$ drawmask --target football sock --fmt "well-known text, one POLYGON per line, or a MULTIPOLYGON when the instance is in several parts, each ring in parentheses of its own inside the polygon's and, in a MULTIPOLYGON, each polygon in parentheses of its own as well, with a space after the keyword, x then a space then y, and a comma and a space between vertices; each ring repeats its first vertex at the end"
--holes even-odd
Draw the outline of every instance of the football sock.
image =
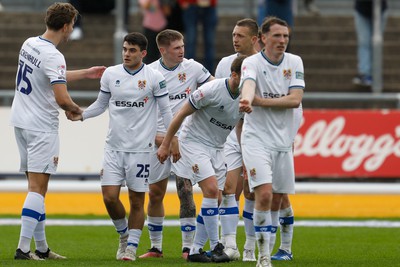
POLYGON ((119 233, 121 237, 124 237, 128 235, 128 222, 126 218, 125 217, 120 219, 114 220, 112 220, 113 223, 117 232, 119 233))
POLYGON ((278 229, 279 221, 279 211, 271 211, 271 220, 272 222, 270 240, 269 246, 270 254, 271 254, 275 245, 277 229, 278 229))
POLYGON ((219 212, 221 225, 221 235, 223 238, 225 247, 237 248, 236 241, 236 231, 239 220, 239 210, 237 206, 237 203, 235 199, 235 194, 231 194, 229 195, 223 195, 222 198, 221 204, 219 208, 219 212))
POLYGON ((254 209, 254 216, 253 218, 256 237, 257 243, 258 244, 259 256, 265 256, 269 257, 270 253, 269 252, 269 240, 270 236, 271 220, 271 215, 270 210, 266 211, 261 211, 254 209))
POLYGON ((38 193, 32 192, 28 192, 23 207, 21 217, 21 227, 20 238, 18 246, 24 253, 30 251, 30 245, 33 234, 39 221, 41 220, 42 214, 44 214, 44 197, 38 193))
POLYGON ((128 229, 129 235, 127 243, 128 246, 132 246, 136 249, 134 249, 135 253, 139 243, 140 237, 142 233, 142 230, 138 229, 128 229))
POLYGON ((212 251, 216 245, 217 245, 219 241, 218 228, 218 199, 216 198, 203 198, 203 201, 201 205, 201 214, 203 217, 204 222, 204 226, 206 227, 207 234, 210 241, 210 247, 212 251))
POLYGON ((246 237, 246 241, 244 247, 246 249, 251 250, 255 250, 255 242, 256 242, 254 226, 253 221, 254 201, 252 200, 245 199, 244 207, 243 212, 243 218, 245 229, 246 237))
POLYGON ((164 217, 155 217, 147 216, 149 234, 151 242, 151 247, 154 247, 162 251, 162 239, 163 225, 164 217))
POLYGON ((196 223, 196 228, 194 240, 193 244, 191 247, 190 255, 199 253, 199 249, 203 249, 204 246, 208 239, 208 237, 207 232, 205 227, 203 218, 201 214, 202 213, 200 213, 197 218, 196 223))
POLYGON ((193 245, 193 242, 196 230, 196 218, 181 218, 180 220, 182 239, 182 249, 186 247, 189 248, 193 245))
POLYGON ((45 233, 45 220, 46 216, 44 212, 41 217, 39 222, 38 223, 33 234, 35 242, 36 248, 38 250, 43 253, 47 252, 48 248, 48 246, 45 233))
POLYGON ((285 209, 281 210, 280 211, 280 218, 279 218, 281 226, 280 232, 281 236, 281 242, 280 249, 284 250, 290 253, 291 251, 293 235, 294 223, 294 215, 293 211, 292 206, 289 207, 285 209))

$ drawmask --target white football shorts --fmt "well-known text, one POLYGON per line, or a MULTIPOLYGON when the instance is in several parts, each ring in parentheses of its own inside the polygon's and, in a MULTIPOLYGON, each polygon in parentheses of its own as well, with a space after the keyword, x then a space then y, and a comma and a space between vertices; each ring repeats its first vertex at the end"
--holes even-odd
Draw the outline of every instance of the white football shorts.
POLYGON ((272 188, 274 193, 280 193, 295 194, 295 186, 294 163, 292 151, 283 152, 271 150, 261 145, 252 144, 251 146, 242 145, 243 158, 247 171, 250 190, 254 192, 254 188, 260 185, 268 183, 272 183, 272 188))
POLYGON ((228 138, 224 145, 224 154, 225 160, 227 167, 227 171, 230 171, 239 168, 241 168, 243 164, 242 159, 242 154, 240 146, 238 142, 234 142, 230 139, 228 138))
POLYGON ((218 189, 223 191, 226 177, 226 166, 223 153, 223 149, 217 149, 212 147, 208 147, 202 144, 197 143, 189 141, 183 142, 179 141, 181 156, 183 157, 179 160, 182 160, 189 172, 189 178, 193 185, 203 180, 212 176, 215 176, 218 182, 218 189))
POLYGON ((20 172, 30 172, 51 174, 55 174, 57 169, 59 157, 59 137, 58 132, 45 132, 33 131, 20 128, 14 127, 15 136, 20 156, 20 172))
POLYGON ((149 179, 152 169, 150 157, 150 152, 140 152, 136 153, 117 151, 106 149, 104 150, 103 169, 100 177, 102 186, 115 185, 127 186, 131 190, 137 192, 148 192, 149 188, 149 179))

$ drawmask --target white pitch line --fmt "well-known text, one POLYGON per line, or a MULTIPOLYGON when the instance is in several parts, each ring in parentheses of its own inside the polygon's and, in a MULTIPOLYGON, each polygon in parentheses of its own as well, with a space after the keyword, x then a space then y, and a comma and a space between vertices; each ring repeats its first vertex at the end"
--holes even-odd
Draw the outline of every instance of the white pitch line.
MULTIPOLYGON (((400 221, 373 220, 347 221, 321 220, 299 220, 295 222, 295 226, 298 227, 359 227, 382 228, 400 228, 400 221)), ((91 219, 46 219, 46 226, 112 226, 111 220, 91 219)), ((20 225, 20 219, 10 219, 4 218, 0 220, 0 226, 9 225, 20 225)), ((164 226, 179 226, 180 224, 179 220, 164 220, 164 226)), ((239 226, 244 226, 243 221, 239 221, 239 226)))

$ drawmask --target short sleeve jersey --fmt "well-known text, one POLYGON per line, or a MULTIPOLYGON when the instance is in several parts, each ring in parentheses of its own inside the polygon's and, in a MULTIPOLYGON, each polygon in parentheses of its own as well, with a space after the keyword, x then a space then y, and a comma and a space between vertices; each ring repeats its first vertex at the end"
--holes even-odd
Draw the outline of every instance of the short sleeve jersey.
POLYGON ((59 125, 59 107, 56 101, 52 85, 57 84, 66 84, 66 63, 64 57, 57 49, 53 43, 41 37, 31 37, 24 42, 19 52, 18 65, 18 69, 16 77, 16 87, 15 94, 11 110, 11 125, 21 128, 35 131, 48 132, 57 132, 59 125))
POLYGON ((168 93, 165 80, 163 76, 159 71, 155 70, 144 64, 136 72, 131 72, 121 64, 106 69, 101 79, 101 86, 100 90, 104 93, 110 93, 111 95, 109 102, 109 117, 110 115, 109 131, 106 140, 106 148, 119 151, 130 152, 146 152, 154 150, 154 145, 156 132, 157 110, 156 97, 167 97, 168 93))
POLYGON ((236 53, 229 56, 227 56, 221 59, 222 60, 218 63, 215 74, 215 78, 225 78, 230 77, 231 71, 231 66, 234 59, 238 57, 238 54, 236 53))
POLYGON ((190 103, 197 111, 190 116, 184 121, 179 138, 183 141, 188 140, 200 143, 210 147, 222 149, 227 137, 237 123, 243 116, 239 111, 239 96, 233 96, 229 90, 228 79, 216 79, 205 84, 198 88, 189 98, 190 103))
MULTIPOLYGON (((201 84, 207 81, 211 74, 209 72, 204 66, 197 62, 192 59, 185 59, 179 64, 173 68, 169 68, 163 64, 162 59, 160 59, 148 65, 152 68, 157 70, 161 72, 165 78, 168 88, 170 105, 173 115, 178 111, 192 92, 197 89, 198 84, 201 84)), ((158 111, 157 131, 162 133, 166 133, 166 130, 160 113, 158 111)))
MULTIPOLYGON (((262 51, 245 59, 242 65, 241 86, 246 79, 253 79, 256 83, 255 95, 264 98, 278 98, 288 95, 291 88, 295 87, 304 89, 305 85, 304 78, 304 70, 302 61, 300 57, 289 53, 285 53, 281 61, 277 64, 271 63, 262 51)), ((269 149, 280 151, 288 151, 291 149, 293 140, 293 133, 296 132, 294 118, 294 109, 269 108, 253 106, 253 112, 245 115, 242 137, 242 144, 255 142, 266 145, 269 149)))

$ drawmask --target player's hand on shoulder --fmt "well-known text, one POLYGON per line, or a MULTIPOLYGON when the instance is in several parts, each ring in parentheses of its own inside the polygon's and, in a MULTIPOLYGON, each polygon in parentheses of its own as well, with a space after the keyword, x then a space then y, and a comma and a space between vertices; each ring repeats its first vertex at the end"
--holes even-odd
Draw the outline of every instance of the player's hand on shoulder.
POLYGON ((178 161, 181 157, 179 149, 179 144, 178 139, 175 135, 172 140, 171 143, 170 152, 173 158, 173 161, 174 163, 178 161))
POLYGON ((251 113, 252 111, 252 107, 250 101, 246 99, 241 99, 239 103, 239 110, 240 112, 251 113))

